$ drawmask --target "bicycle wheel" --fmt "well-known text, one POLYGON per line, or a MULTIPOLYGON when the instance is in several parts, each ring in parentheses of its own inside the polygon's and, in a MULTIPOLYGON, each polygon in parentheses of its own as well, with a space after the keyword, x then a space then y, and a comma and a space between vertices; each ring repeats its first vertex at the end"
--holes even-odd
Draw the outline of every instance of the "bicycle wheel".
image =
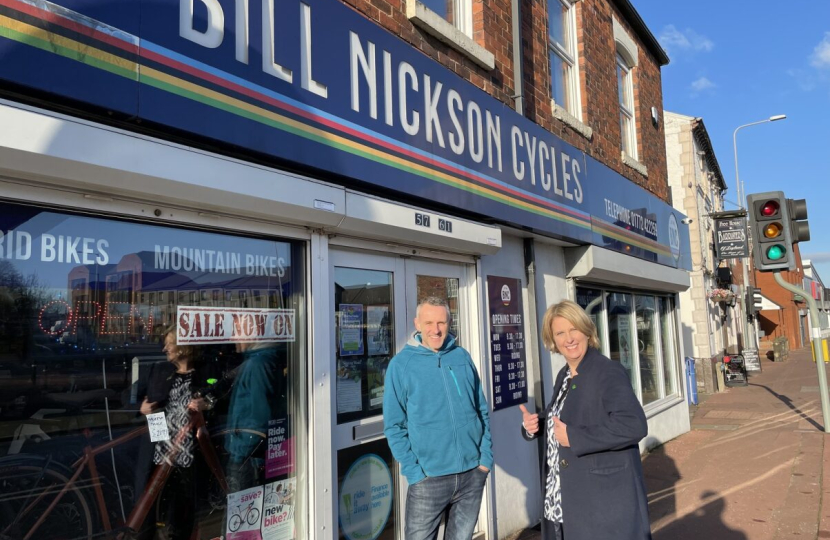
POLYGON ((247 521, 249 525, 253 525, 258 522, 260 514, 260 510, 256 508, 252 508, 247 517, 247 521))
POLYGON ((236 532, 242 524, 242 517, 238 514, 233 514, 230 519, 228 525, 230 532, 236 532))
MULTIPOLYGON (((23 539, 31 532, 36 522, 45 512, 58 493, 69 481, 69 477, 55 470, 34 464, 12 463, 8 465, 0 464, 0 529, 0 538, 23 539), (44 491, 47 495, 32 507, 27 509, 44 491)), ((67 491, 57 505, 46 517, 45 521, 37 528, 32 537, 36 539, 69 540, 92 539, 96 531, 93 516, 98 516, 92 510, 81 490, 92 489, 91 480, 81 477, 72 488, 67 491)))

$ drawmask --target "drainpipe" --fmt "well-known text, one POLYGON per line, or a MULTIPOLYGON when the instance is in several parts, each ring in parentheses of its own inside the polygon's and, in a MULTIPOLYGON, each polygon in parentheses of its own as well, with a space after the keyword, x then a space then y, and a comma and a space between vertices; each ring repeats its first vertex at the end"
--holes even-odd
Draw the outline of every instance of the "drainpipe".
POLYGON ((522 56, 521 14, 521 8, 520 4, 522 0, 511 0, 512 18, 513 58, 513 69, 514 89, 515 95, 513 96, 514 102, 514 107, 517 113, 523 116, 523 79, 522 56))

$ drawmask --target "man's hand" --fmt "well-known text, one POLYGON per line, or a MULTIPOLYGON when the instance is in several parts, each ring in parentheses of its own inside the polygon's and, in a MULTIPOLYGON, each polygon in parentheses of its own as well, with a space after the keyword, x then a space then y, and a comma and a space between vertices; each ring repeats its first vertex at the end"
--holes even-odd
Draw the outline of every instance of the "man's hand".
POLYGON ((529 434, 533 435, 539 431, 539 419, 538 414, 531 414, 523 404, 520 404, 520 409, 522 413, 522 423, 523 427, 529 434))
POLYGON ((486 473, 488 473, 491 471, 488 468, 482 465, 479 465, 479 469, 486 473))
POLYGON ((145 396, 145 398, 140 407, 141 414, 146 415, 151 414, 157 408, 158 402, 149 402, 145 396))
POLYGON ((567 425, 562 422, 558 417, 554 416, 553 418, 554 422, 554 434, 556 439, 562 447, 570 447, 567 431, 567 425))

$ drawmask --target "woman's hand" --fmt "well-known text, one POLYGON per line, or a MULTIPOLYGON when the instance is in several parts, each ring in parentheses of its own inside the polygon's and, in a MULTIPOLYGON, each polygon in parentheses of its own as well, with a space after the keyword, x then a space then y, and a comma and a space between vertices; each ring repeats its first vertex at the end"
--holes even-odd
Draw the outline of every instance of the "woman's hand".
POLYGON ((141 414, 146 415, 153 413, 156 410, 158 402, 149 402, 145 396, 145 398, 140 407, 141 414))
POLYGON ((198 411, 205 411, 210 409, 210 405, 206 399, 202 397, 198 397, 200 398, 195 398, 190 401, 188 405, 188 409, 195 412, 198 411))
POLYGON ((539 419, 538 414, 531 414, 523 404, 521 404, 520 409, 522 412, 522 425, 526 432, 532 435, 539 431, 539 419))
POLYGON ((557 416, 553 416, 554 424, 554 436, 561 446, 566 447, 570 446, 568 437, 567 432, 567 425, 562 422, 557 416))

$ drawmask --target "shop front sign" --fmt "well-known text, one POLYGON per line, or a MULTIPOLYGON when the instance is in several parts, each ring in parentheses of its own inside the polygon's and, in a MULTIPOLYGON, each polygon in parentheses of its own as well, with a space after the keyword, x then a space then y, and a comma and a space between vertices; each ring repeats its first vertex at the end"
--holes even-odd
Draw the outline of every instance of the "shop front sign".
POLYGON ((593 243, 673 267, 690 269, 688 228, 678 226, 679 212, 609 168, 530 121, 337 0, 264 0, 249 2, 226 0, 122 0, 117 2, 1 0, 4 17, 0 18, 0 80, 56 95, 95 110, 110 110, 115 118, 208 139, 248 152, 389 189, 405 198, 438 203, 578 243, 593 243))

